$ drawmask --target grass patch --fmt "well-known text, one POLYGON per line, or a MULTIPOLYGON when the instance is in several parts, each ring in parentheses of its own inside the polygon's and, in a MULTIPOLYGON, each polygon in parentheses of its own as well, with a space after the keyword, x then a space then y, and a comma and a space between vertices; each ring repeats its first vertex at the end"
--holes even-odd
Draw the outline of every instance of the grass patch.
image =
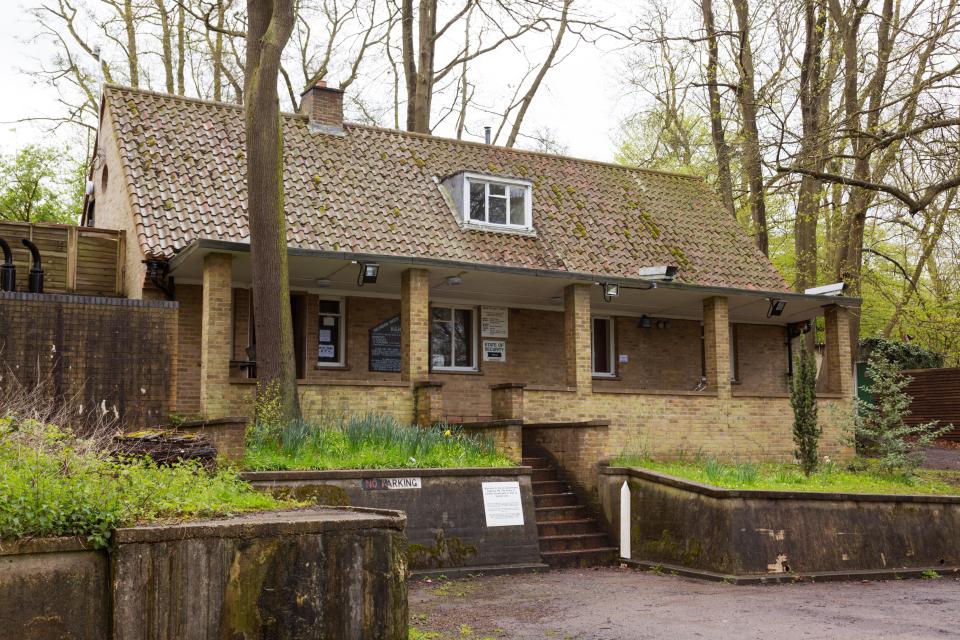
POLYGON ((960 475, 941 471, 918 470, 912 474, 888 474, 881 471, 875 462, 859 459, 845 467, 829 463, 821 464, 817 471, 806 478, 798 466, 790 464, 721 463, 714 459, 703 459, 680 461, 659 461, 640 456, 622 456, 611 462, 613 466, 638 467, 692 481, 724 488, 735 489, 884 494, 919 494, 960 495, 960 475))
POLYGON ((104 454, 102 447, 85 438, 74 437, 71 432, 40 421, 8 417, 0 418, 0 540, 45 536, 81 536, 98 548, 108 545, 113 529, 161 520, 219 516, 278 508, 289 504, 255 491, 231 470, 221 470, 211 475, 198 465, 186 463, 173 466, 160 466, 147 459, 112 460, 104 454))
POLYGON ((315 423, 302 421, 275 428, 254 427, 251 431, 243 467, 252 470, 295 470, 488 467, 514 466, 509 459, 495 451, 492 439, 481 440, 469 437, 455 428, 440 425, 428 428, 399 424, 392 416, 369 415, 338 419, 330 419, 315 423))

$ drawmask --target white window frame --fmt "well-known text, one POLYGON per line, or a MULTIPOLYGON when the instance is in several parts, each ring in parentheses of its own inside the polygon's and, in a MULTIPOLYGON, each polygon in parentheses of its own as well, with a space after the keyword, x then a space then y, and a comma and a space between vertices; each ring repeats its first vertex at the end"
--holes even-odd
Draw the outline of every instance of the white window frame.
POLYGON ((325 313, 320 310, 320 304, 325 301, 336 302, 339 304, 339 312, 337 315, 340 319, 337 338, 339 343, 339 359, 335 362, 321 362, 319 359, 319 351, 315 350, 315 363, 318 368, 341 368, 345 366, 346 339, 346 302, 345 298, 333 296, 322 296, 318 298, 318 309, 317 322, 318 332, 316 349, 319 349, 319 341, 320 319, 324 316, 331 316, 335 314, 325 313))
POLYGON ((591 316, 590 326, 591 334, 591 368, 593 377, 610 378, 615 378, 617 374, 616 368, 617 364, 617 359, 615 353, 615 321, 613 316, 598 315, 596 316, 591 316), (608 359, 609 371, 605 372, 597 371, 596 362, 597 351, 594 348, 594 321, 601 320, 608 322, 608 359))
POLYGON ((463 223, 468 226, 492 230, 501 230, 532 231, 532 185, 529 181, 498 177, 475 173, 463 173, 461 210, 463 223), (504 185, 507 194, 506 223, 489 223, 489 184, 504 185), (470 216, 470 200, 471 182, 481 182, 485 184, 485 221, 473 220, 470 216), (524 224, 520 225, 510 223, 509 187, 521 187, 524 191, 524 224))
MULTIPOLYGON (((478 361, 479 352, 478 347, 479 332, 477 307, 472 305, 453 304, 440 302, 430 305, 430 321, 429 344, 430 370, 440 372, 475 372, 479 370, 478 361), (433 339, 433 312, 434 308, 457 310, 465 310, 470 312, 471 316, 471 336, 470 336, 473 365, 468 367, 460 366, 434 366, 432 349, 433 339)), ((451 343, 451 363, 456 361, 455 343, 451 343)))

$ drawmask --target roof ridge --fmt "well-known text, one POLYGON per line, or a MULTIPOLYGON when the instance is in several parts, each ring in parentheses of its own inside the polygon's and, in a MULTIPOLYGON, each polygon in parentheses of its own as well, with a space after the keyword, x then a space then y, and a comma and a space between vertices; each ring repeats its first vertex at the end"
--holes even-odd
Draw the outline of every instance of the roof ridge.
MULTIPOLYGON (((447 142, 467 146, 482 148, 493 148, 498 151, 521 155, 563 160, 619 169, 636 173, 645 173, 680 178, 697 182, 707 182, 702 176, 693 175, 670 171, 628 165, 567 155, 494 145, 488 145, 482 142, 452 138, 444 136, 414 132, 391 128, 352 122, 345 122, 345 127, 377 131, 397 136, 447 142)), ((128 91, 192 103, 230 108, 236 110, 242 110, 243 106, 235 103, 171 94, 149 89, 137 88, 111 83, 104 83, 104 90, 128 91)), ((307 119, 306 115, 281 111, 282 116, 299 120, 307 119)))

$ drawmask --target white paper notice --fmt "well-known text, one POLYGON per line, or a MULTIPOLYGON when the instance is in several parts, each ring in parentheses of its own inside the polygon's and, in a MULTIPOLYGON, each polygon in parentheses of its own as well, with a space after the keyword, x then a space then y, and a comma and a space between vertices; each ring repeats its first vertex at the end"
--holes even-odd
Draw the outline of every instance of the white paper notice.
POLYGON ((335 346, 331 344, 320 344, 319 347, 319 358, 334 358, 336 355, 335 350, 335 346))
POLYGON ((481 306, 481 335, 484 337, 489 337, 508 338, 508 309, 504 307, 481 306))
POLYGON ((522 503, 519 482, 483 482, 482 487, 487 527, 506 526, 520 526, 524 524, 522 503))
POLYGON ((319 336, 318 341, 324 343, 328 343, 332 342, 332 334, 331 330, 327 329, 319 329, 319 336))

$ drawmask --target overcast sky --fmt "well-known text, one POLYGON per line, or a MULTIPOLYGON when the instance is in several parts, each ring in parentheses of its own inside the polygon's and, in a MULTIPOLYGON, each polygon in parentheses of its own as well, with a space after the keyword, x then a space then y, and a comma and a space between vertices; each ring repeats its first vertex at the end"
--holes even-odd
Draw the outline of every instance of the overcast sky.
MULTIPOLYGON (((601 160, 612 160, 618 123, 631 110, 631 100, 622 97, 624 91, 618 79, 623 70, 619 54, 582 44, 559 67, 550 72, 525 121, 524 130, 530 133, 541 127, 551 128, 560 143, 566 144, 570 155, 601 160)), ((33 77, 22 70, 37 67, 36 58, 50 58, 54 51, 43 45, 26 41, 35 29, 28 11, 39 4, 39 0, 0 0, 4 5, 16 3, 21 9, 14 11, 4 11, 0 23, 0 86, 3 92, 0 102, 0 142, 5 153, 27 144, 38 142, 55 143, 66 133, 51 133, 48 125, 15 123, 22 118, 58 114, 56 91, 35 82, 33 77)), ((638 4, 627 0, 591 0, 588 6, 593 10, 601 7, 606 15, 615 14, 625 20, 638 4)), ((496 69, 480 69, 478 82, 496 82, 496 69)))

